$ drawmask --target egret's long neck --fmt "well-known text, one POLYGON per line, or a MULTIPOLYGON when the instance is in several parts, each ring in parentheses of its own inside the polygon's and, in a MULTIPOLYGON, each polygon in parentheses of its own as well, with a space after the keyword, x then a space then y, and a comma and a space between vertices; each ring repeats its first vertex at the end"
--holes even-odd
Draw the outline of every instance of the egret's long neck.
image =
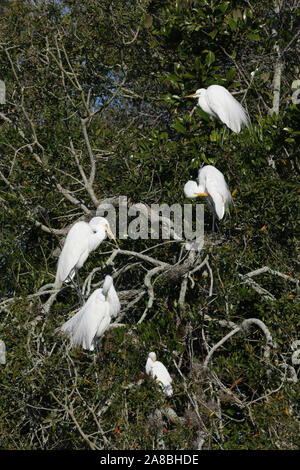
POLYGON ((109 288, 108 292, 107 299, 110 306, 110 313, 112 317, 116 317, 118 314, 120 310, 120 302, 116 291, 113 285, 109 288))
POLYGON ((105 239, 106 235, 106 232, 104 227, 102 227, 98 229, 96 233, 91 234, 89 241, 89 246, 91 250, 93 250, 97 249, 101 242, 105 239))
POLYGON ((108 276, 108 277, 105 278, 102 288, 102 292, 105 297, 109 296, 112 285, 112 278, 108 276))
POLYGON ((197 179, 199 192, 206 192, 206 177, 205 172, 204 174, 202 170, 199 170, 198 177, 197 179))
POLYGON ((197 192, 200 193, 204 193, 208 192, 206 190, 205 183, 201 181, 198 181, 197 192))
POLYGON ((216 117, 215 113, 212 110, 209 106, 207 102, 206 94, 201 94, 198 99, 198 104, 201 108, 203 111, 212 116, 216 117))
POLYGON ((107 276, 104 281, 102 289, 102 293, 105 297, 105 298, 109 305, 109 312, 111 316, 115 318, 118 314, 120 310, 120 304, 118 296, 113 284, 113 279, 109 276, 107 276))

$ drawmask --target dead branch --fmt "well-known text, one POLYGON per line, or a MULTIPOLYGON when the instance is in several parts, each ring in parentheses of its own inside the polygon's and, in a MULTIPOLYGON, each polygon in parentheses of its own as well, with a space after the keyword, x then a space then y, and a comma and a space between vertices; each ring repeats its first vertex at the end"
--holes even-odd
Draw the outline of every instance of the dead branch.
POLYGON ((258 269, 250 272, 245 275, 248 277, 248 278, 256 276, 267 272, 279 277, 281 277, 286 280, 288 280, 297 284, 299 284, 299 279, 294 278, 288 275, 282 273, 278 271, 272 269, 267 266, 265 266, 263 267, 258 269))
POLYGON ((245 320, 238 326, 230 332, 217 343, 212 347, 205 359, 203 366, 207 368, 210 361, 212 357, 216 350, 222 346, 229 338, 242 331, 247 331, 252 324, 258 326, 263 332, 266 338, 266 343, 264 355, 265 358, 268 358, 270 353, 270 347, 275 345, 273 341, 272 337, 268 329, 264 323, 260 320, 255 318, 251 318, 245 320))
POLYGON ((238 275, 245 283, 250 285, 256 292, 263 296, 264 299, 268 300, 272 300, 272 301, 276 300, 274 296, 269 292, 267 290, 263 288, 252 279, 247 277, 249 276, 247 275, 243 275, 239 273, 238 274, 238 275))
POLYGON ((151 283, 151 279, 154 275, 159 273, 164 270, 169 269, 169 265, 162 265, 154 268, 148 272, 144 279, 144 283, 148 291, 148 295, 149 297, 147 305, 141 317, 137 323, 139 324, 143 322, 149 309, 152 307, 154 299, 154 291, 153 286, 151 283))
POLYGON ((184 424, 185 420, 183 417, 178 416, 174 409, 169 407, 162 407, 161 410, 162 414, 171 422, 174 424, 184 424))
POLYGON ((299 288, 299 280, 288 275, 282 273, 278 271, 272 269, 267 266, 254 270, 244 275, 238 273, 239 277, 244 280, 244 282, 250 285, 255 291, 261 295, 267 300, 271 300, 273 301, 277 299, 273 296, 270 292, 263 288, 251 278, 255 276, 265 273, 269 273, 276 276, 280 277, 296 284, 296 290, 300 289, 299 288))
POLYGON ((77 429, 84 440, 88 445, 91 450, 100 450, 102 449, 95 445, 83 431, 76 418, 74 414, 73 406, 71 403, 69 407, 63 403, 56 397, 52 391, 50 391, 50 394, 54 399, 62 408, 62 409, 66 411, 74 423, 77 429))

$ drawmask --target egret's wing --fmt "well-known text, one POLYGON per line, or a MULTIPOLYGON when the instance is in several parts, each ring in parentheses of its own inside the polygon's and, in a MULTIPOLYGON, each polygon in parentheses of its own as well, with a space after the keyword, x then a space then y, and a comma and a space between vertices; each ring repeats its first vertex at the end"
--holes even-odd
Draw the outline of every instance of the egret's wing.
POLYGON ((77 329, 79 324, 84 313, 84 307, 82 307, 79 311, 68 320, 60 327, 56 330, 55 331, 59 330, 71 338, 73 334, 77 329))
POLYGON ((249 119, 244 108, 230 93, 226 88, 216 85, 211 85, 207 90, 206 96, 209 105, 213 111, 223 123, 227 125, 231 130, 237 133, 240 132, 241 128, 249 125, 249 119))
POLYGON ((167 396, 172 396, 173 392, 173 389, 171 385, 168 385, 164 387, 164 391, 167 396))
POLYGON ((121 309, 121 307, 118 295, 113 285, 112 285, 109 290, 108 295, 108 299, 110 311, 110 315, 114 318, 116 318, 118 315, 121 309))
POLYGON ((87 311, 92 311, 100 294, 101 296, 101 289, 96 289, 90 296, 86 302, 81 308, 78 312, 69 319, 60 327, 56 331, 60 330, 64 332, 68 336, 71 338, 77 331, 80 327, 85 316, 87 311))
POLYGON ((232 203, 232 198, 228 186, 222 173, 216 168, 210 165, 207 165, 200 169, 198 175, 199 185, 204 188, 205 192, 209 193, 210 197, 207 202, 209 206, 212 206, 212 208, 216 213, 219 219, 223 219, 226 204, 232 203))
POLYGON ((108 302, 105 302, 102 309, 101 318, 98 324, 98 326, 96 336, 99 337, 103 336, 103 335, 107 329, 110 324, 111 320, 111 317, 109 313, 109 307, 107 303, 108 302))
POLYGON ((76 327, 76 331, 73 331, 72 339, 72 343, 76 345, 81 345, 85 349, 94 350, 93 340, 98 334, 101 325, 107 316, 108 314, 108 306, 103 295, 101 294, 100 289, 93 293, 94 296, 86 305, 82 316, 76 327))
POLYGON ((63 282, 68 276, 79 260, 86 251, 88 253, 89 240, 89 236, 93 233, 89 225, 84 222, 78 222, 72 227, 68 233, 63 247, 59 258, 56 277, 56 282, 63 282))
POLYGON ((159 361, 155 361, 152 368, 152 373, 154 378, 155 378, 165 386, 171 385, 172 379, 168 371, 164 365, 159 361))
POLYGON ((94 350, 93 343, 94 338, 97 334, 99 326, 103 320, 103 317, 107 316, 108 308, 107 302, 101 292, 101 289, 96 289, 81 309, 71 318, 60 327, 60 330, 64 332, 71 340, 72 345, 76 346, 77 345, 81 346, 85 349, 94 350))
POLYGON ((213 179, 207 176, 206 181, 206 188, 213 202, 215 211, 220 221, 223 218, 225 210, 225 202, 221 192, 219 189, 217 182, 213 179))

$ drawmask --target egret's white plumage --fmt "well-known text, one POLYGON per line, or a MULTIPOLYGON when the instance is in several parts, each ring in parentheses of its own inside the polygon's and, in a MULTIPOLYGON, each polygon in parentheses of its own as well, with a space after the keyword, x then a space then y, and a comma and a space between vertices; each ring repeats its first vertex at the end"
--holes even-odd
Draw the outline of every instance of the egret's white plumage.
POLYGON ((186 96, 186 98, 191 97, 198 99, 198 104, 202 109, 204 111, 211 116, 218 119, 235 133, 239 133, 243 127, 249 125, 249 118, 244 108, 231 94, 225 87, 218 85, 212 85, 205 89, 198 89, 194 94, 186 96))
POLYGON ((107 329, 110 323, 112 318, 116 318, 120 310, 120 304, 118 296, 113 284, 113 277, 106 275, 102 288, 96 289, 90 296, 87 301, 79 311, 71 318, 55 331, 61 331, 70 338, 72 346, 81 346, 85 349, 94 350, 98 338, 102 336, 107 329))
POLYGON ((107 233, 115 240, 115 239, 110 229, 108 221, 102 217, 93 217, 89 223, 82 221, 75 223, 68 232, 63 248, 59 257, 55 282, 56 288, 60 288, 61 284, 68 278, 73 279, 76 269, 80 269, 84 264, 91 252, 97 249, 100 244, 106 237, 107 233))
POLYGON ((226 205, 227 206, 232 203, 232 197, 230 191, 223 175, 218 169, 211 165, 206 165, 200 169, 198 175, 198 183, 195 181, 188 181, 184 187, 184 193, 187 198, 194 198, 198 196, 207 196, 207 202, 213 214, 213 232, 214 230, 214 225, 215 217, 216 215, 220 221, 224 217, 226 205))
POLYGON ((172 379, 167 369, 161 362, 157 360, 155 352, 150 352, 146 364, 146 372, 151 378, 156 380, 160 385, 167 396, 172 396, 173 392, 173 389, 171 385, 172 379))

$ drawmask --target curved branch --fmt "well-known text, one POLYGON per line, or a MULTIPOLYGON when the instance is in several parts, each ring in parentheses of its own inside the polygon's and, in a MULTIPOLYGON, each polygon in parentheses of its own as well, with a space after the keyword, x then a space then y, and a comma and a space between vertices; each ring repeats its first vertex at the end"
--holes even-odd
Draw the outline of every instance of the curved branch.
POLYGON ((229 333, 213 346, 206 357, 203 366, 206 368, 216 350, 224 344, 227 340, 238 332, 248 330, 251 325, 254 324, 261 328, 266 338, 266 345, 264 355, 264 357, 268 358, 270 353, 270 348, 271 346, 275 347, 272 337, 268 329, 264 323, 260 320, 255 318, 251 318, 245 320, 238 326, 229 333))
POLYGON ((167 269, 169 269, 169 265, 165 264, 167 265, 164 265, 158 266, 149 271, 145 277, 144 282, 145 286, 147 287, 148 291, 149 298, 148 303, 141 317, 137 323, 139 324, 144 320, 149 309, 152 307, 154 299, 154 291, 153 286, 151 283, 151 278, 156 274, 167 269))

